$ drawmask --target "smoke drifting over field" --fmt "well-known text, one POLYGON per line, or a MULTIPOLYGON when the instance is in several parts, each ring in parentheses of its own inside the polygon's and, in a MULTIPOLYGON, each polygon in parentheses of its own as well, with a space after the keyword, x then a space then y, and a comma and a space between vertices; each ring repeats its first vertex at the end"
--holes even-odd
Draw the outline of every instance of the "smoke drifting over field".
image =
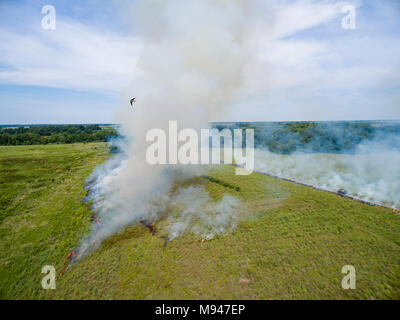
MULTIPOLYGON (((102 226, 94 226, 95 232, 83 243, 79 254, 83 256, 95 238, 97 244, 103 239, 141 218, 149 218, 156 219, 168 206, 171 187, 175 181, 192 176, 200 169, 187 166, 171 165, 149 165, 145 158, 147 146, 146 135, 150 129, 159 128, 168 133, 168 120, 178 120, 178 129, 191 128, 197 130, 208 127, 211 117, 221 113, 226 106, 234 102, 242 86, 244 68, 247 57, 243 45, 246 25, 251 19, 251 11, 246 1, 137 1, 129 8, 123 8, 130 14, 134 32, 139 33, 142 43, 142 51, 137 65, 141 73, 123 95, 125 103, 119 110, 117 121, 121 124, 121 133, 125 138, 120 147, 122 154, 96 169, 90 180, 90 199, 94 200, 94 209, 101 220, 102 226), (131 96, 138 96, 133 110, 127 104, 131 96)), ((192 216, 200 217, 200 223, 192 231, 208 238, 224 230, 230 230, 234 225, 231 218, 231 199, 224 199, 219 203, 214 204, 220 216, 208 217, 207 213, 210 209, 205 208, 204 215, 200 214, 201 207, 206 205, 208 198, 206 191, 194 190, 181 190, 176 199, 183 207, 183 225, 173 224, 171 228, 171 238, 175 237, 182 233, 192 220, 192 216), (194 202, 192 191, 203 199, 194 202), (200 226, 206 221, 210 225, 203 230, 200 226), (215 226, 210 222, 214 218, 215 226)))
POLYGON ((332 191, 345 190, 348 194, 368 201, 393 207, 400 208, 400 135, 391 134, 389 135, 380 135, 373 139, 359 143, 353 152, 349 153, 312 153, 298 152, 288 155, 273 153, 263 149, 256 149, 255 170, 291 179, 332 191))
POLYGON ((177 207, 182 207, 183 210, 178 210, 179 214, 173 216, 170 224, 168 240, 172 240, 178 237, 188 230, 203 239, 210 239, 217 235, 223 234, 228 231, 233 231, 236 226, 236 218, 234 210, 234 206, 238 203, 237 199, 231 196, 225 195, 220 202, 213 202, 203 187, 190 187, 178 191, 171 201, 171 205, 177 207))

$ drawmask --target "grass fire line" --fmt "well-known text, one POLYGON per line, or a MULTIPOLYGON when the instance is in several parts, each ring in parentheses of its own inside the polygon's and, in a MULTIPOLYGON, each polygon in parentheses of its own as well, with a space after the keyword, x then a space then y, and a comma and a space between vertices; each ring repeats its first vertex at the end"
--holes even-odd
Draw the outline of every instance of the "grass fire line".
MULTIPOLYGON (((65 258, 68 261, 66 261, 62 270, 59 275, 60 278, 64 275, 67 270, 73 263, 79 259, 82 255, 80 255, 79 248, 77 248, 70 251, 65 258)), ((143 219, 141 219, 138 221, 150 231, 150 235, 153 236, 157 233, 156 232, 155 226, 153 220, 143 219)), ((94 221, 96 221, 94 225, 97 230, 95 237, 92 239, 91 244, 92 247, 96 245, 97 241, 98 236, 99 237, 101 230, 100 230, 103 225, 103 224, 99 217, 96 217, 94 221)), ((165 241, 164 245, 165 247, 169 240, 168 236, 165 241)))

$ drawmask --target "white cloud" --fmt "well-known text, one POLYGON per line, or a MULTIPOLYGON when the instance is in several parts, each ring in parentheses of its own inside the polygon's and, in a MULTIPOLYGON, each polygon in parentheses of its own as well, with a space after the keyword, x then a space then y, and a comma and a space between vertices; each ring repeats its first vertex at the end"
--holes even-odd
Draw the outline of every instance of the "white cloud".
POLYGON ((340 1, 325 1, 319 2, 308 0, 301 0, 296 2, 277 6, 275 16, 275 22, 272 28, 272 35, 274 39, 277 39, 289 36, 301 31, 305 30, 325 24, 331 21, 335 18, 338 18, 341 13, 342 7, 347 3, 340 1))
POLYGON ((400 87, 400 47, 399 36, 383 30, 381 23, 393 23, 394 15, 387 2, 381 4, 382 13, 371 12, 359 2, 352 2, 357 9, 359 28, 353 32, 341 29, 341 20, 344 15, 341 10, 342 6, 350 3, 335 1, 297 1, 295 2, 278 2, 275 7, 273 18, 260 24, 252 37, 255 54, 255 62, 250 62, 247 71, 250 80, 242 101, 235 105, 236 113, 233 119, 259 120, 261 115, 264 120, 295 120, 380 119, 392 119, 400 117, 400 108, 388 105, 399 100, 394 97, 390 98, 391 92, 384 93, 387 89, 400 87))
POLYGON ((57 19, 57 30, 41 30, 29 33, 18 33, 7 30, 0 30, 0 41, 2 45, 0 49, 1 62, 8 67, 0 71, 0 82, 10 84, 34 85, 82 90, 91 90, 109 93, 119 91, 122 87, 126 86, 137 71, 136 66, 140 44, 138 39, 110 32, 99 31, 74 21, 63 20, 57 19))

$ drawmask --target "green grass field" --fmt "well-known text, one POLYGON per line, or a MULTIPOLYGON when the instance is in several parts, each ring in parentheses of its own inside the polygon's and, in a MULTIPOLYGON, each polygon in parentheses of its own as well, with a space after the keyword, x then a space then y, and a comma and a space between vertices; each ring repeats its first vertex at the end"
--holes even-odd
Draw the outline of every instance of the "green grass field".
POLYGON ((241 199, 237 228, 233 233, 202 242, 189 233, 163 246, 167 223, 164 219, 155 224, 158 232, 154 237, 140 224, 133 225, 103 242, 99 249, 93 252, 84 260, 70 268, 62 278, 57 278, 57 289, 44 291, 41 286, 41 268, 45 265, 54 265, 58 272, 62 269, 66 254, 78 244, 83 235, 90 231, 91 211, 81 202, 85 195, 84 182, 94 168, 109 156, 106 143, 85 144, 0 147, 0 298, 8 299, 400 299, 400 215, 384 208, 365 205, 335 195, 255 173, 248 176, 236 176, 232 166, 213 166, 207 174, 184 183, 204 185, 214 199, 220 199, 226 192, 241 199), (352 265, 356 268, 357 286, 356 290, 342 290, 341 285, 343 265, 352 265))

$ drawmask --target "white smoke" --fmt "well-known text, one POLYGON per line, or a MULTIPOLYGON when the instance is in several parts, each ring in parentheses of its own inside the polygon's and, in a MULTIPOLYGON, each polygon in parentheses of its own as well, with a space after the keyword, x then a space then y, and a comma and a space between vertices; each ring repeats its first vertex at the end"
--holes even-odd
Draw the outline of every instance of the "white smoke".
POLYGON ((218 202, 212 201, 203 187, 195 186, 179 190, 172 200, 170 205, 176 208, 176 214, 170 217, 169 232, 168 240, 172 240, 178 237, 187 231, 190 231, 200 238, 208 240, 217 235, 225 234, 234 230, 236 226, 236 214, 234 208, 238 205, 238 200, 232 196, 226 195, 218 202))
MULTIPOLYGON (((173 165, 149 165, 145 157, 148 144, 145 138, 149 129, 158 128, 168 133, 168 121, 177 120, 179 129, 190 128, 198 130, 209 127, 209 122, 213 117, 222 113, 225 107, 234 102, 242 87, 245 64, 248 59, 244 44, 246 27, 251 20, 251 11, 246 2, 238 0, 176 1, 156 1, 136 1, 123 9, 131 16, 133 31, 141 38, 142 49, 137 67, 140 71, 131 86, 123 93, 124 105, 118 112, 117 122, 121 124, 121 133, 125 138, 122 147, 123 153, 96 169, 90 180, 90 198, 94 202, 93 207, 101 222, 101 226, 94 225, 94 231, 90 237, 84 241, 80 250, 80 256, 84 256, 94 239, 97 243, 131 223, 143 218, 157 218, 168 206, 171 188, 176 180, 197 173, 198 169, 173 165), (127 102, 135 95, 137 100, 132 109, 127 102)), ((195 202, 186 200, 193 197, 192 192, 199 194, 198 189, 180 190, 178 200, 185 205, 182 215, 183 225, 175 224, 171 225, 171 237, 175 237, 193 221, 193 216, 200 217, 200 221, 210 221, 208 214, 210 207, 206 204, 209 200, 204 190, 200 192, 202 201, 195 202)), ((225 214, 215 216, 215 224, 205 229, 198 224, 190 230, 206 237, 234 226, 230 215, 225 215, 226 210, 231 211, 231 207, 226 205, 232 202, 232 199, 224 198, 214 209, 225 214)))
POLYGON ((297 153, 289 155, 282 155, 259 149, 255 153, 255 170, 294 180, 336 192, 341 189, 345 190, 348 194, 375 203, 400 208, 400 150, 391 146, 395 144, 400 145, 400 136, 387 136, 364 142, 358 145, 355 152, 350 154, 297 153))

